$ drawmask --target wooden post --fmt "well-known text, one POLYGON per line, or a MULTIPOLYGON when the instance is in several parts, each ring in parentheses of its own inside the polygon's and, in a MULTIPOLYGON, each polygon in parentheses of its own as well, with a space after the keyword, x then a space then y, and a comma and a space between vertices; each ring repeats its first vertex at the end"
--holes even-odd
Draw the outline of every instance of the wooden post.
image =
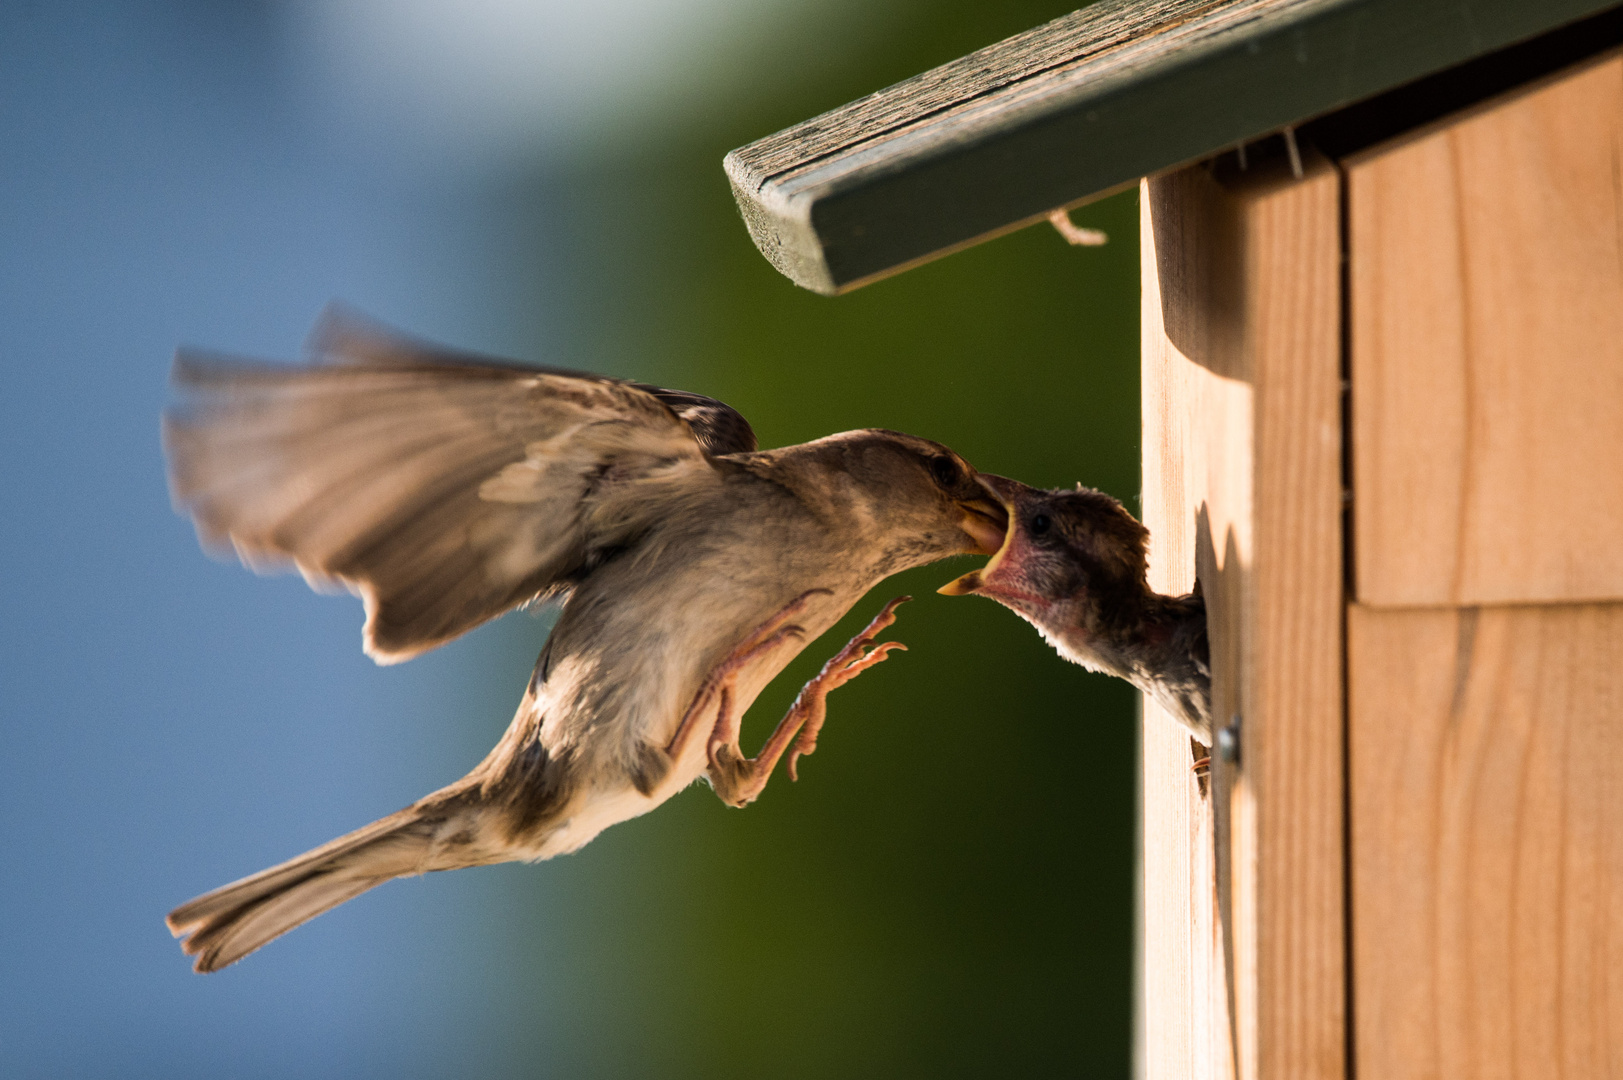
POLYGON ((1194 167, 1145 183, 1142 194, 1144 515, 1152 534, 1151 583, 1165 591, 1188 591, 1197 569, 1208 602, 1214 658, 1214 717, 1220 727, 1239 717, 1239 758, 1233 764, 1215 753, 1209 794, 1191 776, 1191 741, 1150 704, 1144 722, 1144 949, 1142 1000, 1146 1077, 1342 1077, 1344 1073, 1343 783, 1340 228, 1340 175, 1326 162, 1311 159, 1300 181, 1283 161, 1241 173, 1194 167))

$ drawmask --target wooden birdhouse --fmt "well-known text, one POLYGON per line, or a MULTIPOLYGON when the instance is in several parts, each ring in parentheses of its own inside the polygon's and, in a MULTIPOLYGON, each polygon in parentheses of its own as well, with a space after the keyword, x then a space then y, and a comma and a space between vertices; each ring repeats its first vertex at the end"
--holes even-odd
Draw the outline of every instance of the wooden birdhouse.
POLYGON ((1137 183, 1141 201, 1143 512, 1153 535, 1152 582, 1165 592, 1202 586, 1210 608, 1217 741, 1209 783, 1191 774, 1191 740, 1145 704, 1138 1069, 1145 1077, 1342 1078, 1604 1077, 1623 1073, 1623 9, 1612 0, 1107 0, 733 152, 725 164, 753 238, 772 264, 806 288, 836 294, 1137 183))

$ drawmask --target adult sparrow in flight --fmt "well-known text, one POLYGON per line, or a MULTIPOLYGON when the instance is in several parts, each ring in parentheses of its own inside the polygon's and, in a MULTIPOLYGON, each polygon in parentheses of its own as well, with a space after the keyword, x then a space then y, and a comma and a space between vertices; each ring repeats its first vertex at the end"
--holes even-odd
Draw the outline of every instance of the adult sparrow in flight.
POLYGON ((1087 488, 1041 490, 1001 477, 982 474, 981 480, 1005 505, 1009 520, 1004 543, 984 568, 965 574, 939 590, 948 595, 981 595, 996 600, 1033 624, 1061 655, 1089 669, 1124 678, 1163 707, 1204 745, 1211 745, 1210 667, 1205 604, 1199 592, 1177 598, 1156 593, 1147 584, 1146 548, 1149 532, 1113 497, 1087 488))
POLYGON ((956 554, 995 551, 1003 540, 1005 513, 959 456, 943 445, 892 431, 860 430, 762 452, 746 420, 719 400, 621 380, 447 353, 337 313, 317 327, 312 366, 277 366, 181 354, 174 378, 188 400, 164 422, 172 493, 207 545, 228 545, 253 569, 293 565, 314 585, 344 585, 365 600, 364 650, 381 664, 400 662, 538 597, 563 605, 510 726, 498 745, 468 776, 375 823, 177 907, 167 921, 200 972, 219 969, 318 914, 394 877, 508 861, 544 859, 580 848, 607 826, 647 812, 701 776, 732 806, 754 800, 780 756, 811 753, 823 717, 823 695, 901 646, 873 641, 894 616, 895 600, 812 681, 755 759, 739 750, 740 716, 805 643, 826 631, 883 577, 956 554))

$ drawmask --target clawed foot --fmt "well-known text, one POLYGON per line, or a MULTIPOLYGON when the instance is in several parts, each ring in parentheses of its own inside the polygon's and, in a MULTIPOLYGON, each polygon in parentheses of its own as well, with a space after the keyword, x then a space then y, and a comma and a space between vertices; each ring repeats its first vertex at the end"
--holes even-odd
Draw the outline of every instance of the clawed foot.
POLYGON ((753 801, 764 787, 776 763, 794 741, 787 769, 792 779, 796 779, 795 759, 815 751, 817 736, 826 718, 826 694, 884 659, 894 650, 907 648, 900 642, 873 643, 878 634, 895 621, 895 608, 912 598, 904 596, 891 600, 880 613, 806 684, 756 758, 744 758, 738 741, 740 720, 732 711, 732 674, 725 678, 716 690, 721 702, 708 746, 709 776, 718 796, 735 808, 753 801))
MULTIPOLYGON (((716 723, 718 731, 731 712, 731 690, 739 672, 756 658, 788 640, 802 638, 805 633, 804 628, 789 621, 801 612, 815 595, 832 595, 829 589, 814 589, 802 594, 757 628, 719 665, 713 669, 696 693, 665 750, 673 762, 680 758, 697 730, 699 716, 719 698, 721 702, 716 723)), ((736 743, 737 717, 731 720, 736 743)))
POLYGON ((892 599, 859 635, 855 637, 837 654, 826 663, 819 673, 803 687, 791 707, 789 715, 802 711, 805 719, 785 765, 791 781, 797 781, 796 761, 800 757, 815 752, 818 734, 826 719, 826 695, 833 689, 845 684, 862 672, 886 659, 891 651, 907 651, 906 644, 893 641, 873 644, 879 633, 896 621, 896 608, 912 598, 904 596, 892 599))

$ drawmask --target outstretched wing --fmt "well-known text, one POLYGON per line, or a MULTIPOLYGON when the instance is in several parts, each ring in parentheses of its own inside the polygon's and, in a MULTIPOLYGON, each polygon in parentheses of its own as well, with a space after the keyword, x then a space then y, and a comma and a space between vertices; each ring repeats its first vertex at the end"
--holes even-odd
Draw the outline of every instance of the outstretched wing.
POLYGON ((174 502, 193 517, 206 546, 230 545, 256 571, 295 565, 316 587, 339 583, 362 595, 366 605, 365 651, 383 664, 403 661, 543 593, 630 539, 685 490, 700 488, 717 478, 708 456, 741 448, 737 424, 706 448, 677 410, 701 409, 738 417, 718 401, 589 375, 490 362, 433 350, 351 318, 328 319, 314 338, 323 363, 296 368, 180 354, 173 375, 187 400, 165 418, 164 435, 174 502))
POLYGON ((756 451, 758 443, 750 425, 740 413, 718 400, 703 395, 573 370, 531 365, 452 350, 406 336, 336 302, 328 306, 311 335, 308 351, 319 362, 388 366, 409 365, 419 366, 468 365, 533 373, 542 372, 596 382, 612 382, 650 393, 684 421, 703 450, 711 456, 756 451))

